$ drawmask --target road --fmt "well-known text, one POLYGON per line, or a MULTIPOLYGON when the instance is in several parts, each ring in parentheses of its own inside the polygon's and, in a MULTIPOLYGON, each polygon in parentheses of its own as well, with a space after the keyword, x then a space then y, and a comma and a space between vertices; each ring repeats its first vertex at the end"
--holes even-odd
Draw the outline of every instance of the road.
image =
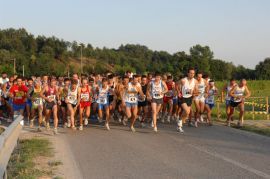
POLYGON ((235 178, 270 178, 270 138, 247 132, 223 126, 216 125, 211 127, 203 126, 196 128, 185 127, 185 134, 177 133, 174 125, 164 124, 159 126, 159 133, 154 133, 150 127, 144 129, 138 128, 136 133, 131 133, 127 127, 116 125, 112 125, 110 131, 106 131, 102 126, 89 124, 91 125, 82 131, 72 131, 68 129, 62 129, 58 137, 65 142, 67 147, 70 149, 72 157, 75 161, 82 178, 90 179, 95 178, 136 178, 155 179, 159 178, 163 179, 170 178, 226 178, 230 179, 235 178))

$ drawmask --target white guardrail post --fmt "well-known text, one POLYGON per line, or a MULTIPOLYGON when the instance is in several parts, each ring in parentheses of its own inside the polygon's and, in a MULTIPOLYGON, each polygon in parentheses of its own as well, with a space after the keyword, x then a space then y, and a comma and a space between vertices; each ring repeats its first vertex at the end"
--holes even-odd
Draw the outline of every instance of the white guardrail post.
POLYGON ((23 116, 19 115, 18 116, 14 116, 14 118, 15 120, 11 123, 9 127, 5 129, 5 130, 0 136, 0 178, 7 178, 7 173, 6 169, 11 155, 17 143, 19 135, 22 129, 23 125, 23 116))

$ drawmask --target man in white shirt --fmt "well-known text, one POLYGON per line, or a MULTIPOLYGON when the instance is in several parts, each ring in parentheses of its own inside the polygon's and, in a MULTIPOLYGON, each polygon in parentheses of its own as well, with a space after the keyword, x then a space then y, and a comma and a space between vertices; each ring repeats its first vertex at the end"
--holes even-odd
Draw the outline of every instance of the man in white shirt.
POLYGON ((7 73, 6 72, 2 72, 2 77, 0 77, 0 84, 4 84, 8 82, 9 80, 7 77, 7 73))

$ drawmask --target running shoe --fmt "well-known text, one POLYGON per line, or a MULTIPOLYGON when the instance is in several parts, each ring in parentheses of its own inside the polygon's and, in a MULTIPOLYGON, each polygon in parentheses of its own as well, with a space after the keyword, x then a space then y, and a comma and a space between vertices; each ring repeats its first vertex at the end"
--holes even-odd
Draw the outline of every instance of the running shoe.
POLYGON ((53 132, 55 136, 56 134, 57 136, 58 132, 57 127, 56 129, 55 127, 53 132))
POLYGON ((167 122, 170 123, 171 119, 170 121, 170 116, 167 117, 167 122))
POLYGON ((197 129, 198 127, 198 121, 195 121, 194 125, 197 129))
POLYGON ((50 130, 50 123, 48 121, 46 124, 46 129, 49 130, 50 130))
POLYGON ((154 127, 154 132, 158 132, 157 127, 154 127))
POLYGON ((34 127, 34 119, 33 119, 31 120, 30 121, 30 126, 29 124, 30 128, 32 128, 34 127))
POLYGON ((110 129, 109 125, 106 121, 105 126, 108 131, 110 130, 110 129))
POLYGON ((82 131, 83 129, 83 125, 80 125, 79 130, 82 131))
POLYGON ((84 125, 87 126, 88 124, 88 119, 86 118, 84 118, 84 125))
POLYGON ((183 133, 184 133, 184 129, 183 131, 182 127, 178 126, 177 129, 178 132, 183 133))
POLYGON ((132 128, 130 128, 132 132, 136 132, 135 128, 132 126, 130 127, 132 128))
POLYGON ((203 116, 201 114, 199 119, 201 123, 204 121, 203 116))
POLYGON ((71 126, 71 121, 68 117, 67 127, 70 128, 71 126))

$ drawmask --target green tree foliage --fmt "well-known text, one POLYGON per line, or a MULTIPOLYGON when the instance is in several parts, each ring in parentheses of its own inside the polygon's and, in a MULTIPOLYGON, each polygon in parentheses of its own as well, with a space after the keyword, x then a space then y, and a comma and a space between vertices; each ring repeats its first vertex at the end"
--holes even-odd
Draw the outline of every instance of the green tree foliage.
POLYGON ((104 73, 110 71, 118 74, 122 74, 128 70, 139 73, 153 72, 158 71, 164 73, 168 72, 178 77, 186 74, 189 67, 194 67, 198 70, 208 73, 214 80, 224 80, 232 77, 241 78, 253 79, 257 78, 262 79, 269 79, 270 73, 270 59, 267 59, 256 66, 256 70, 251 70, 241 66, 235 66, 231 63, 226 62, 222 60, 214 59, 214 54, 208 46, 196 45, 190 48, 189 54, 182 51, 172 54, 165 51, 153 51, 145 46, 137 44, 130 44, 122 45, 117 49, 99 48, 95 48, 90 44, 80 44, 76 41, 70 42, 54 37, 39 36, 35 37, 24 29, 0 29, 0 70, 13 74, 13 63, 12 59, 16 58, 17 65, 16 70, 18 74, 22 74, 22 67, 24 64, 25 73, 28 77, 32 74, 41 75, 46 74, 61 75, 65 75, 80 71, 80 58, 82 53, 84 62, 83 69, 83 73, 104 73))
POLYGON ((261 61, 258 65, 257 64, 255 69, 256 71, 256 76, 258 79, 265 80, 269 80, 270 78, 270 58, 266 58, 262 63, 261 61))

